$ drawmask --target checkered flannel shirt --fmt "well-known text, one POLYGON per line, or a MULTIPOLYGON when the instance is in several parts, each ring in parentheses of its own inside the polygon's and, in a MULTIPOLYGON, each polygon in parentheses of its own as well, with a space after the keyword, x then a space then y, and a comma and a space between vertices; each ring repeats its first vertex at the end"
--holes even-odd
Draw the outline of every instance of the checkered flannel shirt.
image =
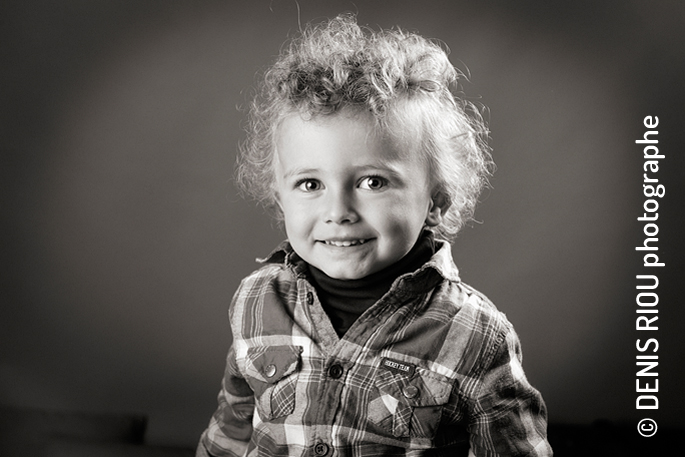
POLYGON ((511 324, 485 296, 461 282, 447 242, 439 242, 436 254, 417 271, 399 277, 388 292, 359 318, 342 338, 338 337, 307 278, 306 266, 285 242, 265 260, 266 265, 243 280, 234 297, 229 313, 233 338, 216 410, 198 445, 197 456, 462 456, 552 456, 546 437, 546 408, 540 393, 529 384, 522 369, 520 342, 511 324))

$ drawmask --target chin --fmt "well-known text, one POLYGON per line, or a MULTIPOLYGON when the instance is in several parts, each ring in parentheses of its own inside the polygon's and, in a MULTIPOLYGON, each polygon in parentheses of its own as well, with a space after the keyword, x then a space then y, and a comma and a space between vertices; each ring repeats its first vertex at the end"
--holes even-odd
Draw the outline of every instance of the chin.
POLYGON ((340 280, 351 280, 360 279, 368 275, 367 273, 358 271, 353 271, 344 269, 330 270, 326 269, 322 269, 329 277, 340 280))
POLYGON ((331 274, 327 273, 328 276, 334 279, 341 280, 352 280, 359 279, 363 276, 354 275, 356 274, 337 273, 333 273, 331 274))

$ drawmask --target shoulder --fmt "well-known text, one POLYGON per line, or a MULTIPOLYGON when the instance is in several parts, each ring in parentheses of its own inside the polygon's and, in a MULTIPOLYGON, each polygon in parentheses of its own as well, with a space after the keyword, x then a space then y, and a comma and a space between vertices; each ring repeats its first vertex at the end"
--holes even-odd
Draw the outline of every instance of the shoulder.
POLYGON ((498 334, 508 331, 513 327, 504 313, 500 311, 490 299, 483 293, 469 285, 458 281, 450 291, 452 295, 459 297, 457 301, 456 305, 461 307, 463 313, 475 318, 481 331, 492 331, 498 334))
POLYGON ((448 309, 454 320, 468 327, 473 331, 481 333, 497 335, 505 333, 511 329, 511 324, 507 318, 484 293, 465 283, 460 278, 452 279, 443 277, 434 289, 431 300, 431 305, 448 309))
POLYGON ((297 276, 293 271, 284 264, 276 263, 268 263, 252 272, 242 279, 234 295, 231 308, 249 302, 262 295, 271 293, 282 294, 287 293, 288 290, 296 286, 297 276))
POLYGON ((456 371, 467 377, 477 377, 492 364, 493 360, 503 347, 514 342, 517 338, 512 325, 504 313, 500 311, 486 295, 471 286, 460 281, 443 279, 434 290, 429 305, 430 313, 444 316, 449 327, 446 333, 449 341, 445 341, 452 350, 446 355, 451 361, 443 361, 449 366, 456 366, 456 371))
MULTIPOLYGON (((506 317, 495 306, 487 296, 469 285, 463 282, 453 258, 451 246, 446 240, 436 240, 436 252, 426 264, 419 270, 419 274, 424 273, 426 278, 440 278, 434 290, 432 300, 434 302, 452 308, 457 318, 461 315, 471 320, 475 318, 482 320, 481 325, 488 326, 494 324, 499 327, 508 323, 506 317)), ((429 279, 428 282, 433 282, 429 279)))
POLYGON ((438 273, 440 279, 431 292, 430 309, 448 319, 451 327, 450 334, 455 335, 459 342, 460 348, 466 353, 478 355, 472 360, 474 367, 492 356, 507 339, 510 334, 515 335, 512 324, 507 318, 484 293, 463 282, 453 259, 450 244, 443 241, 437 241, 437 252, 426 265, 428 269, 438 273))
POLYGON ((298 285, 299 277, 287 264, 267 264, 253 272, 243 279, 233 297, 229 310, 229 319, 234 341, 267 335, 290 335, 292 330, 294 310, 302 300, 299 296, 298 285))
POLYGON ((268 263, 253 271, 242 279, 237 291, 246 290, 258 289, 268 284, 276 282, 290 281, 294 280, 295 276, 288 268, 285 264, 279 263, 268 263))

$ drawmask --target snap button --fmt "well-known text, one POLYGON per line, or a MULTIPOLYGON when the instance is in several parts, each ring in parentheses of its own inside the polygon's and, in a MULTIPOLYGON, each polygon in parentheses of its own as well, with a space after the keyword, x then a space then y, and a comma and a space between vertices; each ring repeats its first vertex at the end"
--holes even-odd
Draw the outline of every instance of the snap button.
POLYGON ((404 387, 402 392, 405 397, 409 399, 413 399, 414 398, 418 395, 419 391, 419 389, 415 386, 412 385, 404 387))
POLYGON ((323 456, 327 455, 329 450, 329 446, 327 444, 323 443, 318 443, 317 445, 316 443, 314 450, 316 455, 319 456, 323 456))
POLYGON ((339 379, 342 375, 344 371, 343 367, 342 366, 338 364, 334 364, 329 368, 328 373, 331 378, 335 379, 339 379))
POLYGON ((306 296, 306 301, 308 305, 312 305, 314 301, 313 294, 310 292, 308 292, 306 296))
POLYGON ((269 378, 273 377, 276 373, 277 371, 277 367, 273 364, 269 364, 271 365, 266 366, 264 372, 265 376, 269 378))

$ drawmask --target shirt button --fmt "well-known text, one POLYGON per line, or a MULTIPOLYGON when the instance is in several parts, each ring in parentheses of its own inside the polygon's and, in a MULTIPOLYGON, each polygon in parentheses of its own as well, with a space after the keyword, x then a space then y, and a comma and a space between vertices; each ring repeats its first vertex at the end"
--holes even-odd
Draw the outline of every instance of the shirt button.
POLYGON ((342 366, 338 364, 334 364, 329 368, 328 373, 331 378, 335 379, 339 379, 342 375, 344 371, 343 367, 342 366))
POLYGON ((316 455, 319 456, 323 456, 327 455, 329 450, 329 446, 327 444, 323 443, 318 443, 317 445, 316 443, 314 450, 316 455))
POLYGON ((271 364, 267 366, 266 366, 264 370, 264 373, 266 377, 270 378, 274 376, 276 374, 277 368, 275 365, 271 364))
POLYGON ((310 292, 308 292, 306 296, 306 301, 308 305, 312 305, 314 301, 314 298, 312 293, 310 292))
POLYGON ((413 399, 414 398, 418 395, 419 391, 417 387, 412 385, 404 387, 402 392, 405 397, 409 399, 413 399))

